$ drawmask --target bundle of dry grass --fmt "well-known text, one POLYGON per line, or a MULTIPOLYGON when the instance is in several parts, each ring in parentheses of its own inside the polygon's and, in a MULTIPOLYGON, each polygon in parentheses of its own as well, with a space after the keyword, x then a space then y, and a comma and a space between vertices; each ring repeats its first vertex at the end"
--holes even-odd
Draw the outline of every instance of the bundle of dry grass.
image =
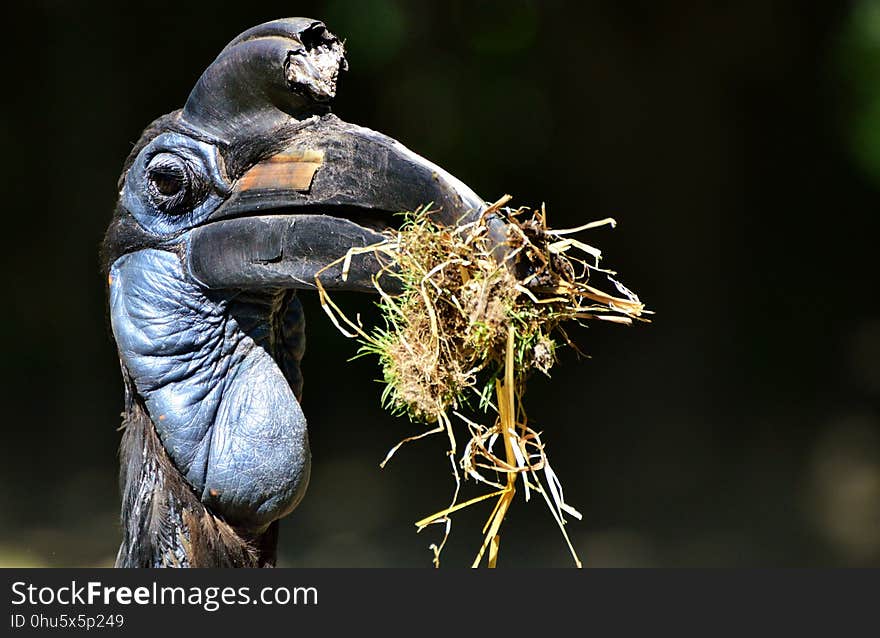
POLYGON ((498 557, 500 526, 513 499, 519 478, 527 502, 533 493, 542 495, 559 527, 577 565, 581 564, 565 530, 565 514, 580 519, 580 514, 565 502, 561 484, 551 467, 539 432, 530 427, 522 404, 526 381, 533 369, 547 374, 555 362, 559 341, 574 347, 564 328, 564 323, 600 320, 628 324, 646 312, 638 297, 612 278, 614 273, 599 267, 600 251, 570 235, 615 222, 609 219, 566 230, 549 229, 544 211, 502 208, 511 199, 506 195, 472 223, 450 228, 436 225, 428 207, 407 215, 401 229, 387 232, 388 240, 355 252, 376 252, 389 267, 373 281, 381 297, 379 304, 385 325, 368 331, 345 316, 316 279, 322 305, 340 331, 361 341, 361 353, 379 357, 385 386, 381 401, 390 411, 433 426, 394 445, 381 465, 385 465, 402 444, 433 434, 447 434, 455 488, 450 506, 415 523, 420 531, 432 523, 446 526, 442 542, 432 545, 435 566, 451 529, 451 514, 485 500, 495 499, 495 506, 483 529, 484 539, 472 566, 479 566, 488 549, 487 566, 494 567, 498 557), (489 239, 488 214, 500 214, 508 224, 507 244, 499 248, 489 239), (462 475, 493 488, 490 492, 463 502, 459 500, 462 475), (617 289, 614 296, 591 285, 591 277, 599 274, 617 289), (379 283, 392 276, 401 292, 391 296, 379 283), (467 434, 459 455, 460 431, 467 434), (466 407, 483 418, 465 416, 466 407))

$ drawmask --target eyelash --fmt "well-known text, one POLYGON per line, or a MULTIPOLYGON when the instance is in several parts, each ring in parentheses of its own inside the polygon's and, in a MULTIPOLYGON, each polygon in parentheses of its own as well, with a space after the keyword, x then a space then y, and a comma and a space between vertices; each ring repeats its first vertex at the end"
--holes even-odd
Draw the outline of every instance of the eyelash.
POLYGON ((184 214, 200 203, 204 194, 204 183, 199 178, 198 172, 184 159, 177 156, 163 158, 157 154, 150 163, 147 169, 147 188, 153 203, 161 212, 172 215, 184 214), (172 179, 175 174, 180 176, 180 188, 174 193, 164 193, 153 177, 157 175, 172 179))

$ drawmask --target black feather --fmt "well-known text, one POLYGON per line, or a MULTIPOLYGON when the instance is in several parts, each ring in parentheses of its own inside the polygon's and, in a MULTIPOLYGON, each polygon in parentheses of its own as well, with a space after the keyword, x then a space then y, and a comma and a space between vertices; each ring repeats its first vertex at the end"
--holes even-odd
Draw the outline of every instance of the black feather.
POLYGON ((275 565, 277 546, 277 521, 264 532, 255 534, 236 529, 206 509, 169 458, 140 399, 132 392, 127 379, 126 411, 123 422, 124 431, 120 449, 120 484, 122 495, 122 540, 116 560, 116 567, 270 567, 275 565))

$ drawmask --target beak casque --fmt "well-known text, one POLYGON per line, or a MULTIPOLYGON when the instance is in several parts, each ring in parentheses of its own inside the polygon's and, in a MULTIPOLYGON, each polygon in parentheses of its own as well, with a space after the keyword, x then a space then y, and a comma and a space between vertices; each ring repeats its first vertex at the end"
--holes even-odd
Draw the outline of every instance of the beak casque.
MULTIPOLYGON (((319 271, 325 287, 358 290, 372 290, 371 278, 382 268, 374 255, 366 254, 353 258, 347 279, 343 282, 341 266, 323 269, 354 248, 382 242, 381 230, 394 224, 394 214, 430 205, 442 224, 450 225, 472 220, 486 208, 486 203, 458 179, 386 135, 342 121, 327 111, 326 102, 334 96, 338 73, 346 68, 342 43, 319 21, 297 18, 267 23, 249 30, 231 42, 201 76, 181 113, 182 124, 214 139, 225 152, 227 171, 237 175, 230 196, 203 224, 192 231, 186 245, 189 273, 208 288, 314 287, 314 277, 319 271), (242 148, 263 158, 255 163, 242 160, 242 148)), ((499 220, 496 241, 504 241, 504 229, 499 220)))

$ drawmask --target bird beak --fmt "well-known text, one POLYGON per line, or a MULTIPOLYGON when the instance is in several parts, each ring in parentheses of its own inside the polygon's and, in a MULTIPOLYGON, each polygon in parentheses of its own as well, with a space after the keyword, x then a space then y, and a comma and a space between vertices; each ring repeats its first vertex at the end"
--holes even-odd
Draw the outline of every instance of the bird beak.
MULTIPOLYGON (((384 270, 378 256, 372 252, 353 254, 345 278, 340 260, 353 248, 367 247, 387 239, 382 231, 401 222, 395 214, 431 204, 439 223, 450 225, 472 221, 485 209, 486 203, 458 179, 386 135, 341 121, 334 116, 312 117, 284 149, 250 168, 236 181, 229 199, 201 226, 191 231, 187 246, 189 272, 208 289, 314 288, 317 275, 325 288, 368 291, 374 289, 372 278, 384 270)), ((503 240, 503 223, 496 224, 497 241, 503 240)))
MULTIPOLYGON (((353 255, 346 278, 337 262, 353 249, 372 245, 385 240, 382 230, 401 222, 393 215, 430 205, 440 223, 448 225, 475 220, 486 208, 485 202, 459 180, 385 135, 341 121, 327 111, 326 104, 335 94, 337 77, 346 67, 343 43, 319 21, 305 18, 289 18, 258 25, 235 38, 206 69, 194 87, 180 115, 180 124, 218 142, 225 152, 224 164, 236 179, 229 197, 204 224, 188 232, 186 260, 192 276, 210 289, 314 288, 316 275, 327 289, 373 290, 372 278, 384 270, 375 254, 353 255), (252 156, 262 160, 252 166, 252 156)), ((499 221, 490 225, 490 233, 499 244, 505 240, 505 226, 499 221)))

